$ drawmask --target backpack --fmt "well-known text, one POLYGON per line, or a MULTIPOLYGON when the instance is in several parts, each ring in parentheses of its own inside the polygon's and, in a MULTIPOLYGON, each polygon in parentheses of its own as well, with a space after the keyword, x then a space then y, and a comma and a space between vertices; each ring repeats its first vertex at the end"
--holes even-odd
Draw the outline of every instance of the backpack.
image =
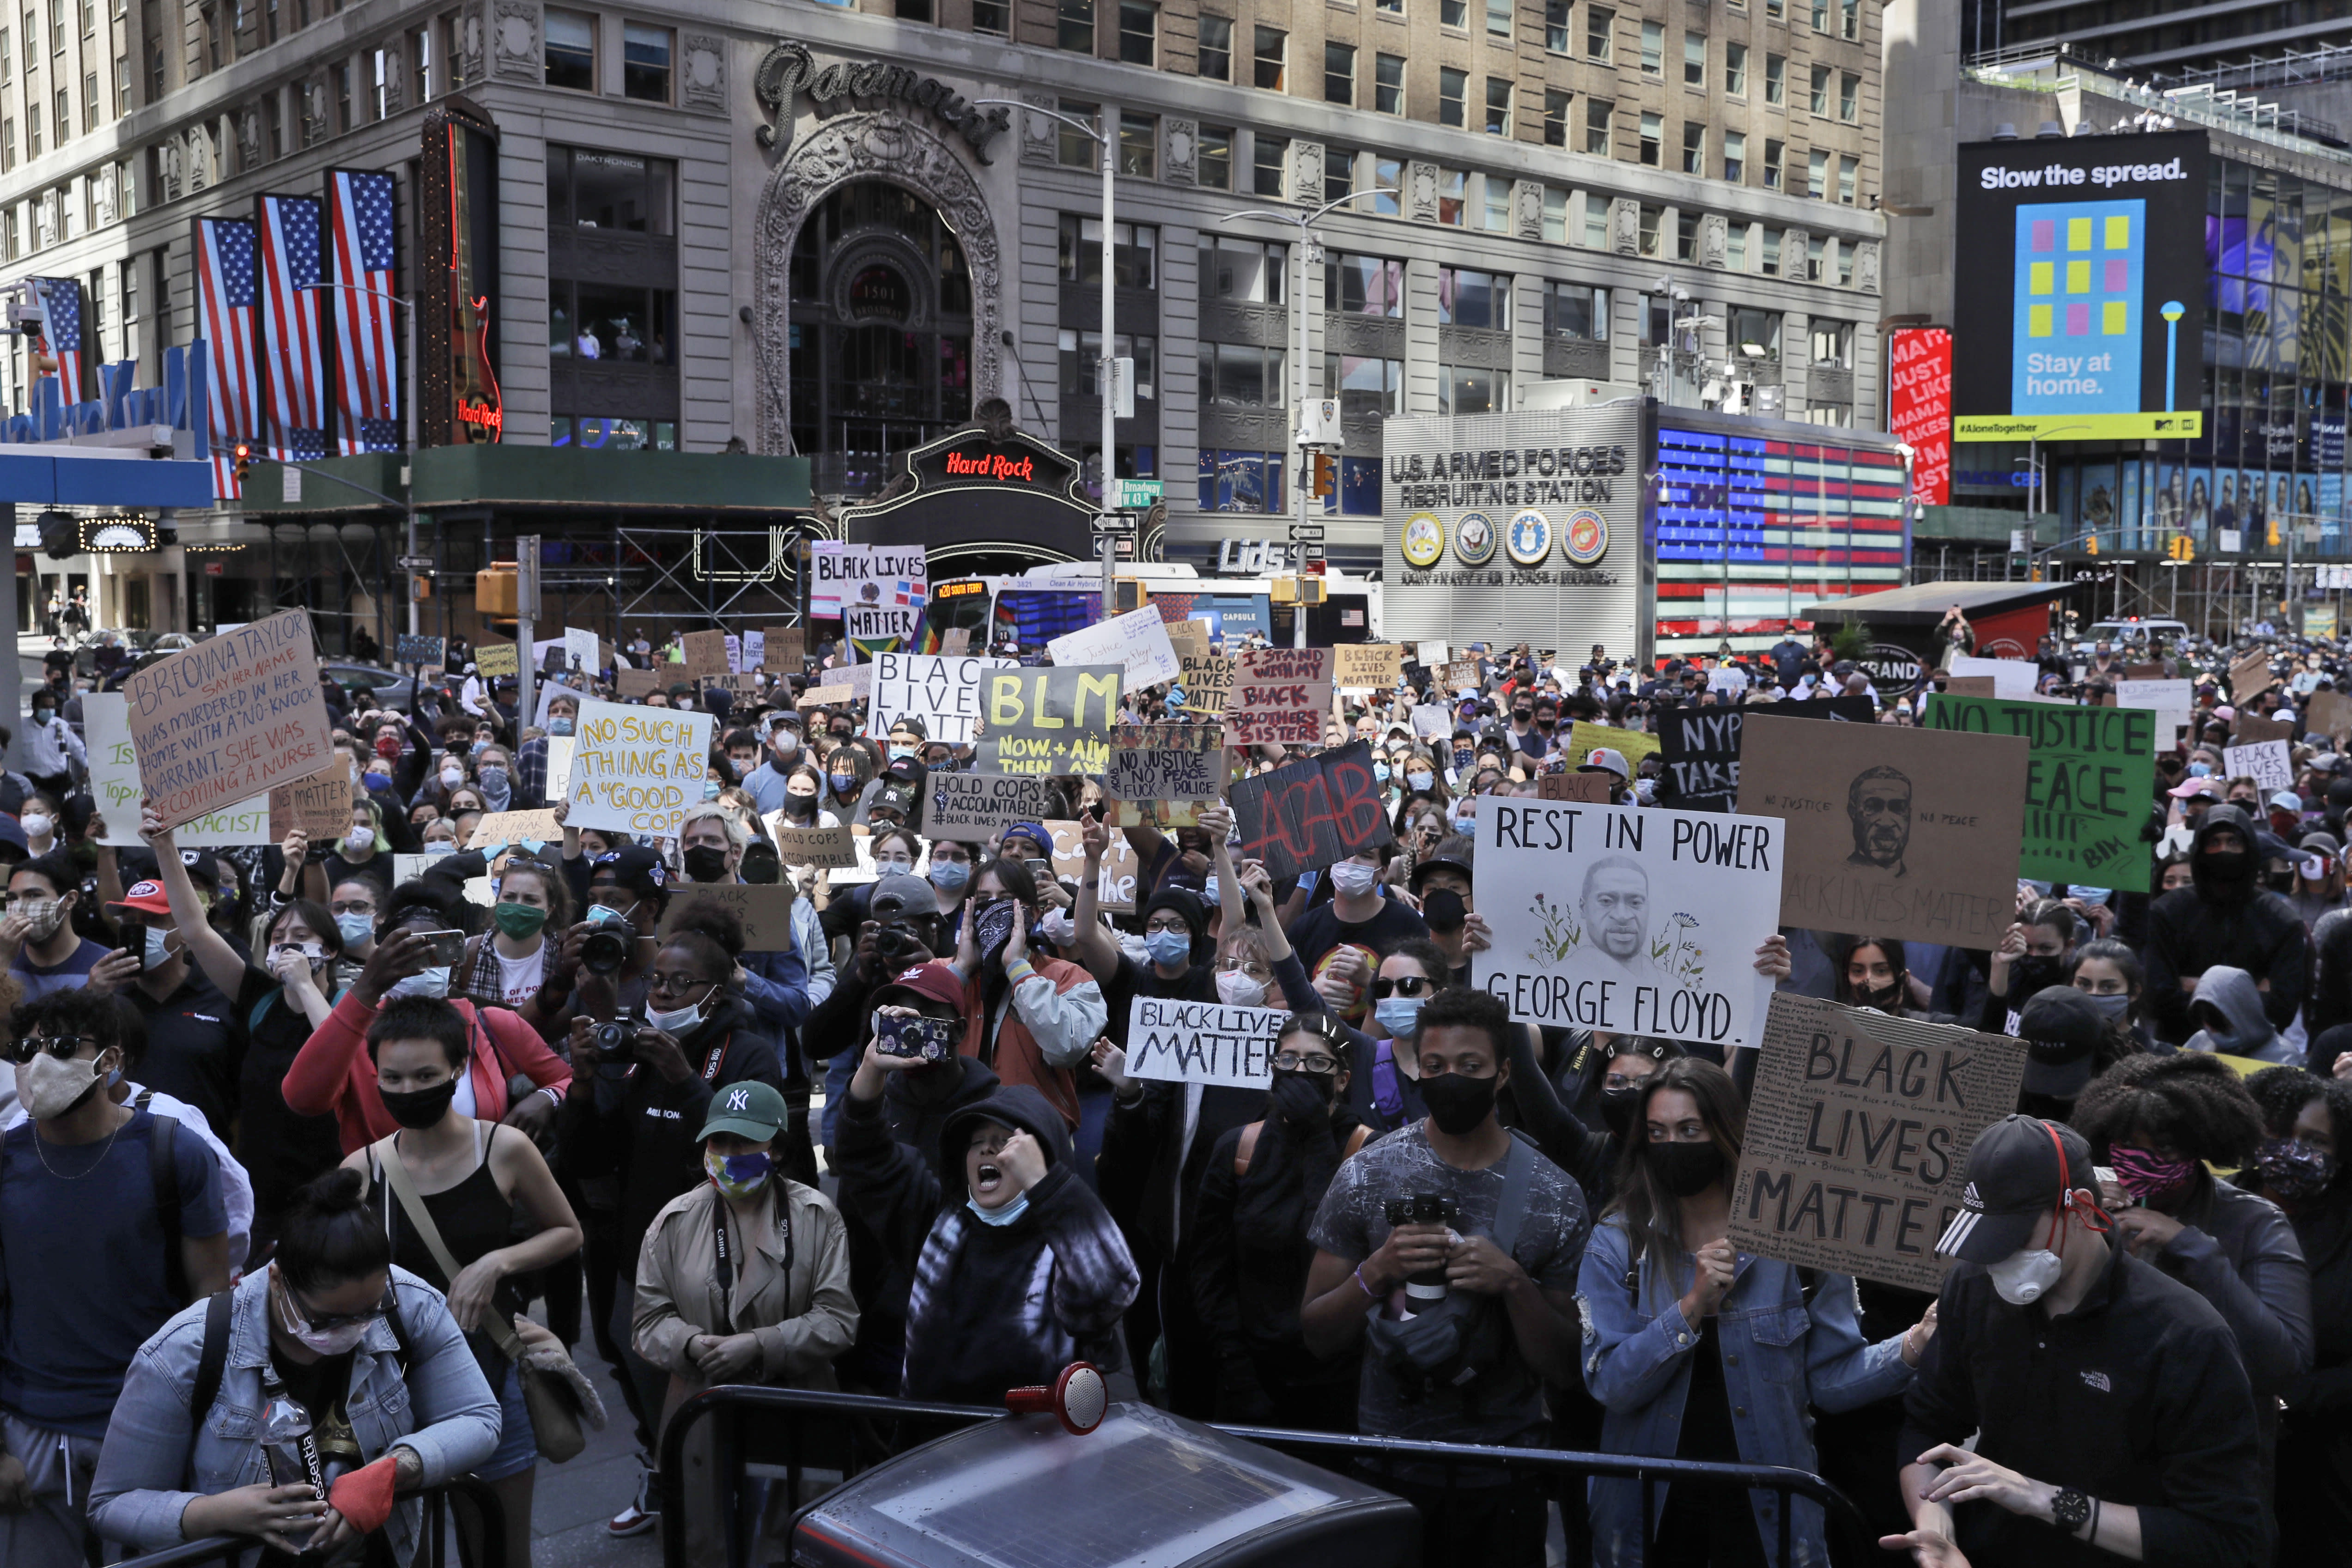
MULTIPOLYGON (((191 1431, 199 1427, 217 1398, 226 1366, 231 1327, 236 1286, 231 1286, 207 1299, 202 1346, 190 1404, 191 1431)), ((395 1365, 404 1380, 413 1359, 413 1347, 398 1307, 396 1289, 388 1279, 383 1303, 387 1320, 396 1338, 395 1365)))
MULTIPOLYGON (((176 1144, 179 1123, 171 1117, 151 1112, 154 1123, 150 1139, 150 1172, 156 1214, 163 1235, 163 1259, 166 1288, 177 1301, 187 1298, 188 1281, 182 1248, 182 1213, 176 1170, 176 1144)), ((148 1110, 155 1091, 147 1088, 131 1104, 134 1110, 148 1110)), ((5 1273, 0 1273, 0 1304, 7 1299, 5 1273)), ((0 1162, 0 1173, 5 1173, 5 1162, 0 1162)))

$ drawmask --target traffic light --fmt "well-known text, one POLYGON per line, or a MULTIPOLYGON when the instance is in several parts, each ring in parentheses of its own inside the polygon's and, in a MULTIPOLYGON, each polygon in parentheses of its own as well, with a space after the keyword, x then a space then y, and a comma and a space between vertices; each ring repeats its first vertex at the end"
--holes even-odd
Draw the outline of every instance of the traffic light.
POLYGON ((2186 563, 2193 559, 2193 543, 2187 534, 2175 534, 2168 543, 2166 552, 2168 558, 2176 562, 2186 563))
POLYGON ((2086 535, 2085 543, 2085 551, 2087 554, 2095 557, 2099 554, 2099 542, 2096 533, 2086 535))
POLYGON ((236 483, 241 489, 247 480, 253 456, 253 449, 249 443, 239 441, 233 446, 234 471, 236 483))
POLYGON ((1312 495, 1318 498, 1336 496, 1338 484, 1336 458, 1319 453, 1313 456, 1312 484, 1312 495))

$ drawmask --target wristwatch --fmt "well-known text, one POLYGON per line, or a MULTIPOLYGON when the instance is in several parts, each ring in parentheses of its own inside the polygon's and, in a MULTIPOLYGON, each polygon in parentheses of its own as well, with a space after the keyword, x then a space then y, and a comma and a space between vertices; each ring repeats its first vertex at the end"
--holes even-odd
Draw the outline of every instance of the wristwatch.
POLYGON ((2061 1531, 2069 1535, 2077 1534, 2091 1518, 2091 1500, 2080 1490, 2065 1489, 2060 1490, 2052 1501, 2053 1521, 2061 1531))

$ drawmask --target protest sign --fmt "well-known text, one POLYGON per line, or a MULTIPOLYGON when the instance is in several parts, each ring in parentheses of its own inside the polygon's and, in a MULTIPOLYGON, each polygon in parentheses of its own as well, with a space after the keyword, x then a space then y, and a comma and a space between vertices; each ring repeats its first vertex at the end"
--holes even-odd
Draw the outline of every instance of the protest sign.
POLYGON ((687 805, 701 802, 714 722, 710 714, 589 700, 583 703, 567 797, 570 803, 566 824, 576 828, 603 827, 660 837, 676 837, 687 805))
POLYGON ((289 834, 299 827, 314 845, 339 841, 352 829, 355 788, 351 781, 347 759, 337 758, 317 775, 273 786, 268 797, 270 837, 282 842, 289 834))
POLYGON ((1234 662, 1230 657, 1205 653, 1185 653, 1179 656, 1180 673, 1179 685, 1185 695, 1187 711, 1222 716, 1230 701, 1234 678, 1234 662))
POLYGON ((1381 643, 1340 644, 1335 649, 1334 685, 1343 690, 1392 690, 1402 678, 1403 648, 1399 645, 1381 643))
POLYGON ((922 808, 920 830, 925 837, 969 842, 983 840, 996 829, 1022 821, 1038 821, 1065 807, 1066 798, 1049 777, 1004 773, 943 772, 929 775, 922 808))
MULTIPOLYGON (((809 616, 821 619, 844 618, 845 634, 854 637, 864 634, 849 629, 849 610, 868 611, 867 626, 877 625, 872 612, 907 610, 914 612, 906 624, 910 626, 928 601, 927 556, 922 546, 870 547, 820 541, 813 544, 809 616)), ((899 624, 894 616, 887 624, 899 624)))
POLYGON ((791 866, 808 866, 830 869, 854 868, 857 863, 851 829, 847 825, 830 827, 794 826, 781 810, 763 819, 782 863, 791 866))
POLYGON ((2154 714, 2153 741, 2157 750, 2168 750, 2177 742, 2180 728, 2191 722, 2193 699, 2191 683, 2185 679, 2126 679, 2116 683, 2115 702, 2116 707, 2146 709, 2154 714))
POLYGON ((1580 721, 1573 724, 1568 746, 1570 768, 1584 766, 1592 750, 1603 747, 1619 751, 1634 776, 1638 776, 1643 759, 1661 751, 1660 736, 1580 721))
POLYGON ((719 631, 686 633, 682 642, 685 678, 698 683, 708 678, 730 673, 725 634, 719 631))
POLYGON ((972 637, 972 628, 961 626, 950 627, 941 634, 940 650, 941 655, 952 657, 963 655, 969 651, 972 637))
POLYGON ((1447 660, 1449 649, 1445 643, 1433 641, 1420 641, 1413 644, 1413 660, 1426 669, 1434 670, 1447 660))
POLYGON ((2014 1110, 2028 1055, 2021 1041, 1783 993, 1772 996, 1749 1099, 1746 1136, 1732 1193, 1729 1238, 1738 1251, 1929 1293, 1940 1289, 1948 1264, 1932 1250, 1960 1206, 1970 1148, 1984 1128, 2014 1110))
POLYGON ((593 676, 602 669, 600 639, 594 631, 568 626, 563 631, 563 645, 567 667, 593 676))
POLYGON ((1784 819, 1781 925, 1979 949, 1996 947, 2016 915, 2016 873, 2023 833, 2029 748, 2022 739, 1874 725, 1817 725, 1757 713, 1745 725, 1737 808, 1748 815, 1784 819))
POLYGON ((1991 676, 1980 677, 1948 677, 1943 689, 1955 696, 1990 698, 1998 696, 1998 683, 1991 676))
POLYGON ((1104 792, 1111 800, 1122 802, 1212 801, 1218 797, 1230 773, 1223 750, 1210 751, 1114 747, 1104 775, 1104 792))
POLYGON ((2341 742, 2352 732, 2352 700, 2342 692, 2331 689, 2313 691, 2306 700, 2305 723, 2307 734, 2321 734, 2341 742))
POLYGON ((563 825, 558 821, 552 808, 486 814, 477 824, 471 838, 471 847, 479 849, 490 845, 559 842, 562 837, 563 825))
POLYGON ((483 677, 494 679, 500 677, 520 677, 520 664, 516 645, 510 642, 485 642, 475 645, 474 660, 478 673, 483 677))
POLYGON ((1325 718, 1333 701, 1330 648, 1265 648, 1246 650, 1234 658, 1234 685, 1224 714, 1228 745, 1239 746, 1264 744, 1318 744, 1323 740, 1325 718))
POLYGON ((1223 726, 1214 722, 1192 723, 1165 721, 1147 724, 1120 725, 1112 731, 1111 744, 1114 749, 1146 750, 1175 750, 1192 752, 1215 752, 1223 746, 1223 726))
POLYGON ((2230 689, 2232 704, 2242 705, 2278 683, 2278 677, 2272 671, 2270 653, 2258 650, 2233 660, 2230 668, 2230 689))
POLYGON ((661 679, 658 672, 648 669, 623 668, 615 671, 615 688, 618 695, 625 699, 641 699, 660 689, 661 679))
POLYGON ((1158 610, 1149 604, 1133 611, 1049 640, 1048 648, 1055 666, 1118 664, 1124 668, 1126 689, 1131 690, 1177 680, 1181 673, 1178 659, 1158 610))
POLYGON ((1538 799, 1604 805, 1611 801, 1613 776, 1604 773, 1553 773, 1538 775, 1538 799))
POLYGON ((854 702, 857 697, 855 689, 845 683, 808 688, 803 694, 795 706, 803 710, 817 707, 844 706, 854 702))
MULTIPOLYGON (((1123 834, 1111 834, 1097 882, 1097 908, 1112 913, 1129 912, 1135 909, 1139 860, 1123 834)), ((1085 855, 1080 824, 1066 819, 1043 822, 1052 837, 1051 868, 1055 879, 1079 879, 1085 873, 1085 855)))
POLYGON ((743 658, 744 652, 741 637, 730 632, 726 637, 726 647, 730 672, 740 674, 746 668, 743 658))
POLYGON ((1927 729, 2023 736, 2031 744, 2023 840, 2018 875, 2035 879, 2121 887, 2146 871, 2149 852, 2139 837, 2154 791, 2154 715, 2147 710, 2016 702, 1938 693, 1927 702, 1927 729))
MULTIPOLYGON (((119 847, 143 845, 139 834, 142 787, 128 727, 127 699, 121 692, 90 691, 82 696, 90 792, 105 828, 100 842, 119 847)), ((269 798, 267 795, 231 805, 191 821, 174 832, 175 842, 184 848, 247 846, 272 843, 269 798)))
POLYGON ((1118 721, 1124 673, 1119 666, 1061 666, 1026 668, 992 668, 984 674, 982 716, 988 742, 980 764, 997 772, 1035 774, 1099 773, 1107 764, 1109 735, 1118 721))
POLYGON ((1209 653, 1209 640, 1205 623, 1190 617, 1166 622, 1163 628, 1172 649, 1181 662, 1188 657, 1199 657, 1209 653))
POLYGON ((1241 839, 1235 859, 1259 858, 1276 880, 1337 863, 1360 850, 1392 843, 1393 834, 1372 770, 1370 743, 1359 741, 1233 784, 1230 798, 1241 839))
POLYGON ((569 783, 572 762, 577 739, 575 735, 549 736, 546 780, 541 798, 563 799, 569 783))
POLYGON ((1757 1042, 1772 983, 1753 969, 1755 950, 1779 929, 1784 825, 1777 819, 1491 796, 1480 800, 1475 826, 1479 910, 1494 931, 1492 946, 1473 955, 1472 981, 1502 1000, 1519 1021, 1706 1042, 1726 1048, 1757 1042))
POLYGON ((2266 800, 2273 792, 2294 790, 2290 749, 2287 742, 2274 740, 2226 747, 2223 752, 2224 773, 2229 778, 2252 777, 2266 800))
POLYGON ((919 626, 920 610, 901 605, 845 605, 842 612, 845 637, 871 651, 885 645, 911 643, 919 626))
POLYGON ((871 661, 844 666, 827 672, 825 678, 827 681, 847 687, 855 698, 864 700, 871 696, 874 667, 871 661))
POLYGON ((394 657, 397 667, 404 668, 440 667, 445 661, 446 638, 413 634, 398 634, 395 638, 394 657))
POLYGON ((1270 1086, 1274 1048, 1286 1014, 1279 1010, 1139 996, 1132 1003, 1127 1049, 1126 1073, 1133 1079, 1261 1089, 1270 1086))
POLYGON ((2038 664, 2027 660, 1957 656, 1950 661, 1948 674, 1958 678, 1990 678, 1994 683, 1993 695, 2002 698, 2021 698, 2033 696, 2039 673, 2038 664))
POLYGON ((319 681, 318 662, 309 613, 292 609, 220 635, 131 675, 125 684, 131 736, 144 792, 171 828, 259 795, 279 784, 307 778, 321 771, 333 756, 331 727, 319 681))
POLYGON ((919 718, 929 741, 963 745, 976 740, 979 724, 982 674, 988 669, 1012 667, 1009 661, 969 657, 942 657, 886 652, 877 655, 873 663, 872 699, 865 733, 882 739, 902 717, 919 718))
POLYGON ((1479 661, 1474 658, 1446 662, 1437 668, 1437 682, 1447 693, 1457 695, 1466 690, 1474 691, 1479 686, 1479 661))
POLYGON ((740 671, 758 670, 765 668, 765 633, 762 629, 753 628, 742 633, 740 639, 740 658, 735 667, 740 671))
POLYGON ((2249 711, 2239 711, 2232 723, 2231 733, 2234 742, 2243 746, 2270 742, 2292 742, 2294 735, 2292 723, 2249 711))
POLYGON ((771 626, 766 628, 762 652, 764 668, 772 671, 798 675, 803 673, 805 662, 805 633, 803 627, 771 626))
POLYGON ((658 932, 667 937, 698 907, 722 909, 732 914, 741 922, 745 952, 757 953, 795 951, 792 910, 797 895, 790 881, 759 884, 710 884, 674 883, 658 932))
POLYGON ((1750 711, 1777 718, 1784 716, 1868 724, 1875 721, 1875 706, 1866 695, 1785 702, 1752 710, 1732 706, 1703 707, 1678 706, 1659 714, 1660 801, 1681 809, 1730 811, 1740 784, 1740 747, 1745 720, 1750 711))

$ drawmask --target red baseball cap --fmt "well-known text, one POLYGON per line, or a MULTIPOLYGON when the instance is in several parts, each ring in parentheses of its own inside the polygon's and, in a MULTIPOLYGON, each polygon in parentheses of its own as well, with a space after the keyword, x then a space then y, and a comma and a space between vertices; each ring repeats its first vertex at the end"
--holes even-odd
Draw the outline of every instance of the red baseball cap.
POLYGON ((136 882, 127 889, 122 899, 109 907, 168 917, 172 913, 166 893, 159 881, 149 879, 136 882))
POLYGON ((871 998, 872 1005, 916 1005, 924 1001, 940 1003, 961 1011, 964 1005, 964 984, 950 962, 934 960, 920 965, 909 967, 876 990, 871 998))

